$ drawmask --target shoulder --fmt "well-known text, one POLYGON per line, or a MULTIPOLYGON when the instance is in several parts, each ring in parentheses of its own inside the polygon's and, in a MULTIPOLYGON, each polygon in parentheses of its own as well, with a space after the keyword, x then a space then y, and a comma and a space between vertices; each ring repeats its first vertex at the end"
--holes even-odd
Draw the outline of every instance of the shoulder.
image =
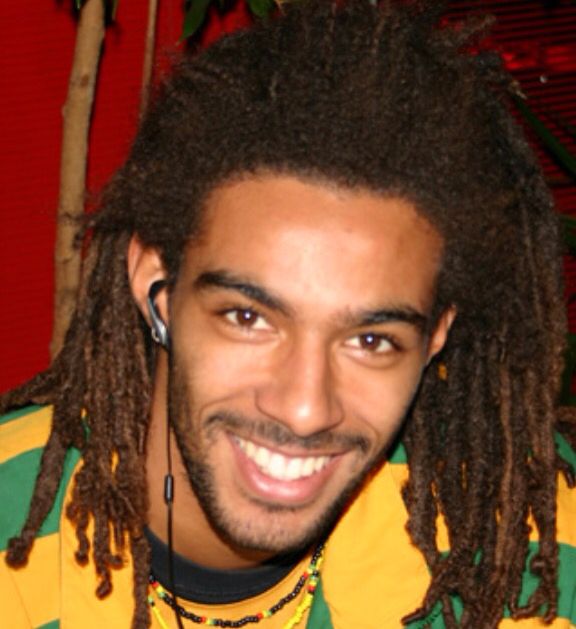
POLYGON ((48 439, 52 416, 52 408, 47 406, 27 406, 0 417, 0 466, 29 450, 43 447, 48 439))
POLYGON ((429 573, 423 557, 411 542, 405 527, 407 514, 401 495, 401 487, 408 474, 404 453, 401 449, 370 478, 354 501, 340 519, 328 541, 322 575, 323 592, 328 607, 332 624, 335 629, 342 629, 353 626, 357 629, 371 629, 375 627, 399 627, 401 618, 419 606, 425 594, 429 581, 429 573))
MULTIPOLYGON (((369 482, 339 522, 329 542, 322 576, 325 596, 334 628, 338 629, 350 626, 350 618, 356 618, 355 627, 396 627, 404 615, 419 607, 429 583, 429 573, 424 559, 412 543, 405 526, 408 517, 401 495, 401 487, 408 477, 405 451, 400 446, 391 458, 369 482), (382 600, 382 592, 387 592, 387 596, 382 600)), ((551 626, 564 629, 576 626, 576 489, 568 487, 561 475, 558 484, 557 507, 557 538, 559 557, 558 584, 559 588, 558 617, 551 626)), ((537 585, 537 578, 529 569, 530 561, 538 552, 537 530, 533 527, 523 582, 522 603, 526 601, 537 585)), ((576 470, 576 455, 562 436, 557 436, 558 454, 576 470)), ((501 627, 515 626, 536 627, 544 626, 538 617, 515 622, 507 617, 501 623, 501 627)), ((448 535, 440 520, 437 529, 439 548, 449 549, 448 535)), ((433 627, 445 627, 440 614, 429 624, 433 627)))
MULTIPOLYGON (((52 408, 34 406, 18 410, 0 418, 0 505, 0 553, 5 550, 9 539, 19 533, 28 513, 30 503, 44 448, 50 434, 52 415, 52 408)), ((76 451, 70 451, 67 457, 61 486, 52 509, 38 533, 40 537, 58 529, 64 491, 70 477, 71 471, 78 460, 80 454, 76 451)))
POLYGON ((49 436, 52 413, 50 407, 28 407, 14 412, 0 418, 0 504, 4 505, 0 512, 0 551, 5 549, 9 538, 18 533, 27 513, 34 484, 39 467, 42 450, 49 436))
POLYGON ((25 567, 17 569, 10 568, 4 561, 9 538, 19 534, 26 519, 43 452, 51 430, 52 412, 51 407, 27 407, 0 418, 0 528, 0 590, 6 595, 3 599, 3 616, 11 627, 58 627, 60 592, 60 537, 59 532, 64 490, 68 484, 69 474, 65 473, 54 504, 40 528, 25 567))

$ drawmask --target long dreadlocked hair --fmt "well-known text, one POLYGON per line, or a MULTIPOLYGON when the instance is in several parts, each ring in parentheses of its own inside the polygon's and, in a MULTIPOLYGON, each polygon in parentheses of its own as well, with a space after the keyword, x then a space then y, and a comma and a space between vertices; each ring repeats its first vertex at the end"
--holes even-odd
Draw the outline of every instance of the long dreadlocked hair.
POLYGON ((132 235, 160 251, 171 283, 176 279, 184 247, 197 232, 202 204, 211 189, 235 176, 261 172, 288 173, 399 196, 411 201, 445 238, 445 257, 438 284, 437 311, 452 303, 459 312, 441 358, 449 374, 445 380, 428 368, 403 435, 411 473, 404 491, 410 535, 427 560, 432 576, 424 601, 404 622, 424 618, 440 600, 447 626, 496 627, 506 604, 515 619, 542 613, 547 621, 556 616, 557 547, 555 541, 556 474, 561 469, 572 482, 568 466, 556 456, 554 430, 573 425, 557 405, 566 330, 559 259, 558 231, 550 197, 534 157, 506 108, 513 85, 493 54, 462 54, 482 25, 472 23, 460 29, 439 28, 440 10, 417 3, 312 0, 287 7, 283 16, 248 32, 227 37, 200 55, 182 59, 146 117, 128 159, 104 193, 100 211, 90 220, 91 238, 77 310, 62 351, 49 369, 2 399, 3 409, 33 401, 53 405, 53 422, 26 522, 20 536, 11 540, 7 560, 14 567, 25 562, 38 529, 55 499, 67 448, 80 448, 83 460, 66 515, 76 524, 79 562, 87 562, 91 546, 100 584, 96 593, 102 598, 112 590, 111 573, 127 543, 134 559, 134 627, 149 626, 146 592, 149 558, 143 531, 147 507, 144 456, 148 425, 153 356, 146 329, 131 296, 126 273, 126 247, 132 235), (518 601, 528 544, 528 515, 532 515, 541 544, 530 566, 540 585, 523 607, 518 601), (447 557, 440 554, 435 537, 438 513, 446 519, 451 551, 447 557), (465 610, 457 622, 448 596, 458 593, 465 610), (90 518, 95 525, 92 540, 86 532, 90 518))

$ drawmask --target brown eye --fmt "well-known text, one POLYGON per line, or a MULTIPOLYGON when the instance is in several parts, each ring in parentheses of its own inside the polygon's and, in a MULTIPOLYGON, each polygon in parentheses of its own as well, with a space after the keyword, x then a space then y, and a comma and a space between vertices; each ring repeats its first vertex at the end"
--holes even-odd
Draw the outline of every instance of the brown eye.
POLYGON ((257 312, 249 308, 235 308, 224 313, 224 316, 228 322, 238 327, 257 330, 262 330, 270 328, 264 317, 257 312))
POLYGON ((380 336, 370 333, 370 334, 359 335, 359 341, 360 347, 367 350, 374 351, 378 350, 383 340, 380 336))
POLYGON ((395 349, 394 344, 386 337, 382 335, 374 333, 364 333, 348 339, 347 345, 351 347, 366 351, 371 353, 382 354, 389 352, 395 349))
POLYGON ((235 313, 235 317, 238 324, 240 325, 253 326, 258 319, 258 315, 254 311, 250 310, 237 310, 235 313))

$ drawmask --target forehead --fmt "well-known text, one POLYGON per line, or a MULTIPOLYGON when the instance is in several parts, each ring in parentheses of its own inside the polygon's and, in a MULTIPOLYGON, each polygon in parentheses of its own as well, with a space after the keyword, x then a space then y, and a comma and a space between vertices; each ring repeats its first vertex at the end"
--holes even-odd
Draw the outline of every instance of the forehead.
POLYGON ((374 305, 382 301, 407 303, 421 310, 429 310, 433 298, 436 279, 442 256, 442 238, 426 219, 419 214, 411 203, 401 198, 384 196, 369 191, 345 188, 284 175, 262 175, 248 177, 216 187, 205 203, 202 236, 192 244, 185 257, 183 275, 192 276, 208 271, 223 270, 239 274, 298 301, 321 296, 329 304, 374 305))

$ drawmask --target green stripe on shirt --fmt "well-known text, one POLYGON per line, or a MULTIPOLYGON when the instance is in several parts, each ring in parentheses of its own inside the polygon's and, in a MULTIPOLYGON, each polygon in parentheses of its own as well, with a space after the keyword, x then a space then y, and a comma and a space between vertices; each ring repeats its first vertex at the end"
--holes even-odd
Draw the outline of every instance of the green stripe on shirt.
MULTIPOLYGON (((0 503, 3 507, 0 511, 0 552, 5 550, 9 539, 14 536, 19 534, 27 516, 43 449, 35 448, 12 458, 0 465, 0 503)), ((59 521, 66 489, 71 475, 80 455, 79 450, 71 449, 66 455, 62 479, 53 505, 40 529, 37 538, 59 531, 59 521)))
MULTIPOLYGON (((568 619, 572 624, 576 624, 576 548, 566 544, 559 543, 559 568, 557 581, 559 590, 557 617, 568 619)), ((539 582, 538 577, 534 576, 528 569, 530 562, 538 550, 538 542, 530 542, 528 554, 526 561, 522 584, 522 590, 519 600, 521 606, 526 604, 530 596, 536 589, 539 582)), ((441 610, 441 604, 438 602, 426 619, 414 622, 408 625, 406 629, 445 629, 445 625, 441 610)), ((459 597, 452 597, 453 609, 458 620, 462 613, 462 603, 459 597)), ((511 618, 510 611, 506 609, 503 618, 511 618)))

